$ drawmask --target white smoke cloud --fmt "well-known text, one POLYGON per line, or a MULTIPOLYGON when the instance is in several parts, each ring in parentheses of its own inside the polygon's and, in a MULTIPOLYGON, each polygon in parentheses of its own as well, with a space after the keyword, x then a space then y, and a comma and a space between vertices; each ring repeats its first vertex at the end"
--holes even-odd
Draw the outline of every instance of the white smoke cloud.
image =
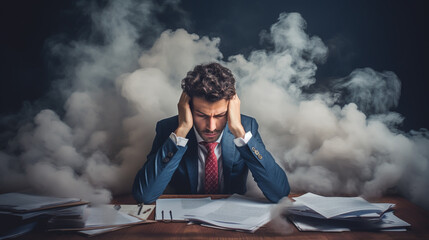
MULTIPOLYGON (((171 1, 161 4, 157 4, 150 1, 130 1, 109 1, 102 7, 95 4, 79 3, 80 9, 88 15, 92 21, 90 34, 73 41, 58 41, 57 37, 50 39, 47 43, 51 55, 64 63, 63 77, 53 84, 65 100, 64 107, 65 113, 60 116, 51 110, 43 110, 35 116, 32 121, 20 129, 16 137, 10 142, 9 147, 0 153, 0 191, 12 191, 30 189, 42 193, 60 196, 69 196, 78 197, 95 202, 109 202, 112 193, 130 192, 133 175, 140 166, 150 146, 153 135, 154 117, 160 117, 147 109, 144 115, 149 116, 142 122, 141 115, 128 100, 122 96, 122 83, 118 77, 138 67, 138 59, 143 49, 138 43, 149 42, 161 32, 161 25, 154 16, 168 6, 175 6, 178 2, 171 1), (142 33, 150 34, 142 40, 142 33)), ((152 99, 156 102, 160 95, 154 95, 152 99)), ((154 83, 149 83, 153 87, 156 91, 154 83)), ((148 89, 148 93, 157 93, 148 89)))
MULTIPOLYGON (((44 110, 35 116, 32 122, 23 127, 7 149, 0 153, 0 191, 10 191, 30 187, 40 192, 61 196, 76 196, 96 202, 109 201, 110 194, 129 193, 135 174, 144 162, 151 146, 156 121, 177 114, 176 106, 180 95, 180 80, 197 64, 218 61, 230 68, 236 76, 239 95, 242 101, 242 112, 253 116, 259 121, 261 134, 267 147, 287 173, 293 191, 310 191, 324 195, 347 194, 377 197, 389 191, 397 191, 429 209, 426 190, 429 185, 428 169, 429 153, 427 149, 429 139, 426 131, 403 133, 394 127, 404 119, 399 114, 388 111, 399 102, 400 80, 391 72, 380 73, 368 68, 354 71, 349 77, 338 80, 332 92, 306 93, 305 89, 315 83, 316 64, 325 62, 328 50, 320 38, 305 33, 306 23, 299 13, 281 14, 278 20, 263 37, 273 44, 274 50, 255 50, 247 57, 236 55, 224 60, 219 48, 220 39, 204 37, 189 33, 184 29, 160 31, 161 27, 153 18, 153 13, 159 10, 149 1, 139 4, 129 1, 118 3, 112 1, 103 9, 93 9, 94 28, 106 38, 104 45, 88 41, 74 42, 70 45, 52 44, 54 53, 63 54, 72 63, 63 82, 72 86, 65 91, 64 114, 60 116, 51 110, 44 110), (150 48, 144 49, 136 43, 148 32, 159 37, 150 48)), ((251 177, 249 177, 249 194, 260 194, 251 177)))
MULTIPOLYGON (((261 132, 266 144, 286 171, 293 191, 310 191, 326 195, 342 194, 363 195, 370 198, 379 196, 388 191, 399 191, 429 209, 427 200, 428 194, 422 190, 429 186, 428 170, 429 156, 427 150, 423 150, 423 146, 428 146, 427 134, 418 133, 413 137, 394 128, 404 119, 398 114, 388 110, 397 105, 400 94, 400 81, 393 72, 380 73, 368 68, 355 70, 349 77, 336 81, 334 90, 343 90, 340 98, 336 92, 311 94, 304 93, 303 89, 315 82, 316 62, 325 59, 327 52, 323 42, 318 38, 308 36, 304 31, 306 23, 299 14, 280 14, 278 22, 273 25, 270 34, 274 44, 274 51, 261 50, 253 52, 247 60, 241 55, 230 57, 226 63, 238 76, 239 80, 243 111, 255 116, 260 122, 261 132), (362 110, 378 114, 366 116, 362 110), (348 103, 340 107, 341 100, 348 103)), ((259 192, 257 188, 252 188, 252 193, 259 192)))

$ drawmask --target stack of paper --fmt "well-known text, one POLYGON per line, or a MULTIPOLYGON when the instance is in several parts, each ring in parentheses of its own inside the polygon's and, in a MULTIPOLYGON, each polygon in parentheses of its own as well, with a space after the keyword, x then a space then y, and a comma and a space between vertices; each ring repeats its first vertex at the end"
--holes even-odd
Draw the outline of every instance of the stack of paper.
POLYGON ((33 195, 18 193, 9 193, 5 194, 0 194, 0 222, 2 223, 0 227, 0 239, 4 239, 18 236, 31 231, 37 227, 50 231, 78 231, 83 234, 91 236, 139 224, 153 222, 146 220, 155 207, 151 205, 140 206, 136 205, 101 205, 88 207, 87 203, 75 198, 61 198, 33 195))
POLYGON ((50 209, 61 207, 72 206, 77 205, 86 204, 86 202, 81 202, 80 199, 74 198, 61 198, 45 196, 34 195, 21 193, 7 193, 5 194, 0 194, 0 210, 8 211, 13 212, 22 212, 20 213, 29 212, 50 209))
POLYGON ((370 203, 359 197, 324 197, 312 193, 308 193, 298 197, 294 198, 295 202, 288 210, 288 217, 300 231, 320 231, 335 232, 357 230, 381 230, 404 231, 411 225, 396 217, 391 210, 395 204, 385 203, 370 203))
MULTIPOLYGON (((34 195, 19 193, 8 193, 6 194, 0 194, 0 222, 2 223, 0 227, 0 239, 18 236, 33 230, 37 226, 43 225, 50 219, 54 217, 63 218, 68 218, 81 221, 84 207, 87 203, 75 198, 60 198, 34 195)), ((73 224, 77 224, 75 220, 73 224)))
POLYGON ((206 226, 210 226, 218 228, 227 229, 238 230, 252 232, 256 231, 260 227, 270 221, 270 211, 274 204, 252 200, 236 194, 226 199, 212 200, 212 202, 205 205, 188 211, 185 215, 186 218, 192 221, 202 222, 206 226))

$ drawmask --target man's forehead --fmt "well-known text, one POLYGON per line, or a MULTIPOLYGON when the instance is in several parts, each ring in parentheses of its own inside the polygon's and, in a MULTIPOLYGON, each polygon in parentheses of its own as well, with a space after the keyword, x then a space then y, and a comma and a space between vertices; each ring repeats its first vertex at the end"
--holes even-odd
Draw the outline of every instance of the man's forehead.
POLYGON ((202 98, 199 98, 195 97, 192 99, 194 111, 204 114, 209 115, 213 114, 216 115, 225 113, 227 110, 228 105, 228 101, 224 99, 214 102, 210 102, 202 98))

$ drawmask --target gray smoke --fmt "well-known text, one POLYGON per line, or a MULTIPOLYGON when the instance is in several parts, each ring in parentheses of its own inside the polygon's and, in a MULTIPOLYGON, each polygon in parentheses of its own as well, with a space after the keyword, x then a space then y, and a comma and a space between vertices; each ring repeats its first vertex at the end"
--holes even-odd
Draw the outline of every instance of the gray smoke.
POLYGON ((335 81, 334 89, 338 90, 341 92, 345 93, 343 97, 345 102, 351 102, 356 103, 361 111, 368 113, 385 113, 389 111, 390 108, 398 106, 401 89, 401 84, 399 79, 393 72, 387 71, 380 73, 368 68, 356 69, 348 77, 335 81))
MULTIPOLYGON (((91 12, 94 22, 93 28, 107 40, 101 45, 91 41, 82 41, 66 44, 52 43, 52 51, 70 62, 66 77, 57 83, 71 86, 65 92, 64 114, 60 115, 48 109, 39 112, 31 122, 21 128, 9 147, 0 153, 0 191, 12 191, 25 188, 60 196, 76 196, 93 201, 106 202, 114 194, 130 192, 133 178, 146 159, 153 140, 155 123, 160 119, 177 114, 176 106, 180 95, 180 80, 197 64, 217 61, 229 67, 236 76, 239 95, 242 101, 242 112, 256 117, 260 125, 261 134, 267 147, 287 173, 293 192, 309 191, 326 195, 346 194, 376 197, 391 191, 399 192, 427 208, 429 180, 428 167, 429 155, 427 130, 404 133, 396 128, 404 117, 389 110, 398 104, 400 92, 400 81, 393 72, 379 73, 369 68, 356 70, 347 77, 335 81, 331 92, 308 93, 304 90, 316 82, 317 64, 326 61, 328 49, 320 38, 305 33, 306 23, 299 13, 283 13, 263 38, 273 44, 273 50, 255 50, 247 57, 236 55, 224 60, 219 48, 220 39, 204 37, 189 33, 183 29, 162 31, 162 26, 155 21, 154 14, 161 8, 152 2, 136 3, 129 1, 118 3, 112 1, 103 9, 94 8, 91 12), (157 39, 147 48, 136 43, 142 39, 153 39, 157 39)), ((261 194, 249 176, 249 194, 261 194)), ((172 0, 171 5, 177 7, 172 0)))
MULTIPOLYGON (((395 128, 404 119, 397 113, 389 112, 390 108, 397 105, 400 93, 400 81, 394 73, 390 72, 379 73, 369 68, 355 70, 347 77, 336 81, 332 92, 307 94, 303 92, 304 88, 315 82, 316 63, 326 57, 327 49, 318 37, 309 37, 305 32, 305 21, 298 13, 280 14, 279 21, 272 26, 270 34, 274 44, 274 51, 261 50, 253 52, 247 60, 241 55, 230 57, 226 64, 233 69, 239 79, 243 110, 256 117, 260 123, 262 135, 268 147, 287 172, 293 191, 304 192, 309 191, 325 195, 345 194, 350 195, 363 195, 369 198, 379 197, 388 191, 400 192, 429 209, 428 194, 425 190, 429 185, 428 163, 429 159, 427 148, 429 142, 427 131, 404 133, 395 128), (363 111, 376 113, 366 115, 363 111), (340 105, 345 100, 346 104, 340 105)), ((252 193, 259 193, 258 188, 251 188, 252 193)))
MULTIPOLYGON (((134 173, 141 165, 149 148, 154 134, 152 126, 157 115, 150 112, 140 113, 134 105, 122 96, 122 74, 137 69, 139 56, 143 50, 139 43, 146 44, 151 41, 163 31, 161 25, 156 19, 155 15, 167 7, 175 7, 178 2, 168 1, 161 5, 148 1, 109 1, 102 7, 95 4, 79 3, 80 10, 88 15, 92 22, 90 33, 72 41, 61 40, 61 37, 54 37, 47 41, 50 56, 64 63, 63 77, 53 83, 56 94, 61 96, 58 100, 64 99, 64 114, 60 114, 48 109, 42 110, 24 126, 20 128, 16 137, 10 141, 8 148, 0 153, 0 191, 32 190, 41 193, 54 195, 79 197, 95 202, 109 202, 112 193, 125 193, 130 191, 134 173)), ((159 95, 152 99, 157 102, 159 95)))

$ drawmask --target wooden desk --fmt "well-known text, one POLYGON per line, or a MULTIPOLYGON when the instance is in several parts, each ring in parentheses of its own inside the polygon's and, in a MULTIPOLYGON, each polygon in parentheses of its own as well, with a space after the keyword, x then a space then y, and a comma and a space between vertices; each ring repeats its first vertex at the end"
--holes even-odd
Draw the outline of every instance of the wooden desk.
MULTIPOLYGON (((387 202, 396 204, 395 211, 395 215, 406 221, 412 225, 410 229, 406 232, 352 232, 332 233, 310 232, 300 232, 292 225, 293 231, 289 236, 274 232, 270 223, 259 229, 254 234, 240 232, 221 230, 195 225, 187 225, 187 223, 169 223, 159 222, 135 226, 96 236, 90 238, 70 232, 52 232, 42 233, 36 232, 25 235, 16 239, 47 239, 78 240, 89 239, 93 240, 102 239, 128 240, 141 239, 218 239, 262 239, 266 238, 273 239, 297 239, 301 240, 314 239, 321 239, 326 240, 335 239, 342 240, 363 239, 367 240, 374 239, 380 240, 403 239, 429 239, 429 213, 401 197, 391 196, 378 199, 378 202, 387 202)), ((129 195, 115 197, 113 203, 134 204, 135 200, 129 195)), ((205 197, 208 195, 164 195, 163 198, 180 197, 205 197)), ((227 197, 227 195, 214 195, 213 198, 218 198, 227 197)), ((149 219, 154 219, 154 213, 152 213, 149 219)))

